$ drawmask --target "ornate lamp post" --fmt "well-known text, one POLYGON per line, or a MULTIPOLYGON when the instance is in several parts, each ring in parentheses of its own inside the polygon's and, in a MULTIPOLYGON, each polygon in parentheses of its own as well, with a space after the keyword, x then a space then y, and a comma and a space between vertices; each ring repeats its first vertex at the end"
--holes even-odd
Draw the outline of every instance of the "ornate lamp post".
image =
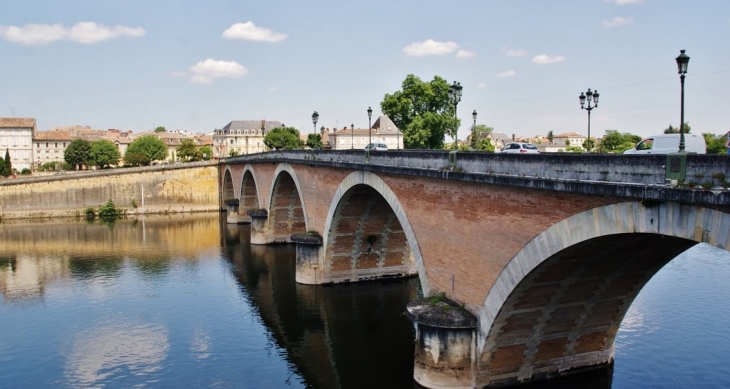
POLYGON ((371 124, 372 110, 370 106, 367 111, 369 123, 369 144, 372 144, 371 133, 372 126, 371 124))
POLYGON ((472 137, 472 149, 476 149, 477 144, 476 133, 476 125, 477 113, 475 109, 472 114, 473 118, 472 137))
MULTIPOLYGON (((457 106, 461 99, 463 86, 461 86, 459 82, 454 81, 454 82, 450 87, 448 92, 450 100, 454 106, 454 118, 457 119, 457 106)), ((458 148, 458 125, 454 125, 456 126, 454 133, 454 140, 455 148, 459 149, 458 148)))
POLYGON ((685 54, 685 50, 680 50, 680 55, 676 58, 676 62, 678 67, 678 74, 680 74, 681 86, 681 111, 680 130, 680 134, 679 153, 685 153, 685 140, 683 128, 684 126, 684 85, 685 75, 687 72, 688 65, 690 58, 689 56, 685 54))
POLYGON ((351 149, 354 149, 354 123, 352 123, 351 126, 351 149))
POLYGON ((313 134, 316 134, 316 125, 318 121, 319 115, 317 111, 314 111, 314 112, 311 117, 312 119, 314 129, 313 130, 313 134))
MULTIPOLYGON (((581 108, 587 110, 588 114, 588 134, 587 143, 590 147, 592 145, 590 135, 590 114, 592 109, 596 108, 599 100, 599 94, 597 90, 593 91, 589 88, 585 94, 583 93, 579 96, 581 108)), ((588 150, 589 153, 593 150, 588 150)))

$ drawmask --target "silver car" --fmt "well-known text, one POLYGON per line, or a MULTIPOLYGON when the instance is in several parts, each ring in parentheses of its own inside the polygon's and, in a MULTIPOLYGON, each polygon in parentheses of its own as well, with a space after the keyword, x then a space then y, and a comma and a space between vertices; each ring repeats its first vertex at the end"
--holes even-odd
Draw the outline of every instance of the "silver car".
POLYGON ((383 143, 369 143, 364 149, 364 150, 377 151, 388 151, 388 146, 383 143))
POLYGON ((533 144, 529 143, 514 142, 510 142, 512 143, 508 143, 501 148, 499 152, 504 153, 539 153, 538 147, 533 144))

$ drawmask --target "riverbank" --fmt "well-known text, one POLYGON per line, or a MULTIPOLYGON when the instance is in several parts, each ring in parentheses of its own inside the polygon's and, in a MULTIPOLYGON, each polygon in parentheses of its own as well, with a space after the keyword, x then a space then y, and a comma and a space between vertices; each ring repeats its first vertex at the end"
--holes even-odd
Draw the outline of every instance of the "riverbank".
POLYGON ((207 212, 220 210, 218 183, 218 166, 216 161, 132 168, 77 172, 41 177, 25 177, 0 181, 0 220, 11 219, 62 217, 75 217, 82 216, 87 208, 97 208, 111 199, 117 207, 125 210, 127 215, 180 213, 185 212, 207 212))

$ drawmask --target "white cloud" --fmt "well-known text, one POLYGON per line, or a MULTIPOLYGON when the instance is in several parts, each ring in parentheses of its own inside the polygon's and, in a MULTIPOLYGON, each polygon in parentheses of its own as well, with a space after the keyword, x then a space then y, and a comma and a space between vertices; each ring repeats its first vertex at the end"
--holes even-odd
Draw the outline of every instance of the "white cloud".
POLYGON ((474 57, 476 54, 473 52, 465 50, 459 50, 456 55, 456 58, 462 59, 466 59, 474 57))
POLYGON ((563 62, 565 59, 565 57, 557 55, 556 56, 552 56, 547 54, 541 54, 534 57, 533 56, 532 62, 539 65, 551 64, 554 63, 563 62))
POLYGON ((10 26, 0 26, 0 37, 5 40, 23 45, 45 45, 62 39, 66 39, 85 44, 95 44, 110 39, 124 36, 131 37, 140 37, 145 35, 146 31, 142 27, 133 28, 122 26, 118 26, 108 27, 91 22, 80 22, 68 28, 60 24, 28 24, 22 27, 10 26))
POLYGON ((618 5, 638 4, 643 3, 643 0, 604 0, 604 2, 614 3, 618 5))
POLYGON ((275 42, 281 41, 287 38, 286 34, 279 33, 267 28, 258 27, 251 21, 244 23, 236 23, 223 32, 222 36, 227 39, 238 39, 252 41, 275 42))
POLYGON ((408 55, 411 56, 419 57, 431 55, 444 55, 452 53, 460 46, 454 42, 438 42, 431 39, 425 40, 427 41, 412 43, 401 50, 408 55))
POLYGON ((482 82, 481 82, 477 84, 477 87, 480 88, 484 88, 486 87, 486 83, 482 82))
POLYGON ((124 36, 131 37, 140 37, 145 35, 146 31, 140 27, 132 28, 121 26, 108 27, 91 22, 79 22, 70 28, 69 33, 69 39, 80 43, 89 44, 95 44, 106 40, 124 36))
POLYGON ((503 49, 502 47, 502 52, 508 57, 518 57, 527 55, 527 52, 523 50, 505 47, 503 49))
POLYGON ((506 77, 513 77, 517 75, 516 71, 512 70, 509 70, 502 72, 495 75, 495 77, 503 78, 506 77))
POLYGON ((210 58, 199 62, 195 65, 190 67, 189 70, 192 74, 190 79, 191 83, 209 84, 213 82, 214 78, 235 78, 243 76, 248 73, 248 69, 234 61, 230 61, 214 60, 210 58))
POLYGON ((628 18, 620 17, 614 17, 613 19, 604 21, 602 23, 603 26, 607 27, 628 26, 628 25, 632 24, 633 19, 629 17, 628 18))

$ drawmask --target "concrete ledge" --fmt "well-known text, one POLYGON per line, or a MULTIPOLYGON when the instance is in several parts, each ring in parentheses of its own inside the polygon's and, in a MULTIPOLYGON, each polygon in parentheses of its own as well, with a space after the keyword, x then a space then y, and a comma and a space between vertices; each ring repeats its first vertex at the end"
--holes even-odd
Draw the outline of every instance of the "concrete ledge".
POLYGON ((319 235, 296 233, 298 234, 292 234, 290 239, 292 243, 312 245, 323 245, 323 238, 319 235))
POLYGON ((415 322, 433 327, 444 328, 452 328, 471 329, 476 328, 477 322, 477 318, 464 308, 449 300, 445 299, 438 301, 432 301, 426 298, 417 300, 407 304, 407 314, 409 318, 415 322))
POLYGON ((268 216, 268 211, 264 209, 257 209, 255 210, 248 210, 247 213, 250 217, 255 218, 267 218, 268 216))

